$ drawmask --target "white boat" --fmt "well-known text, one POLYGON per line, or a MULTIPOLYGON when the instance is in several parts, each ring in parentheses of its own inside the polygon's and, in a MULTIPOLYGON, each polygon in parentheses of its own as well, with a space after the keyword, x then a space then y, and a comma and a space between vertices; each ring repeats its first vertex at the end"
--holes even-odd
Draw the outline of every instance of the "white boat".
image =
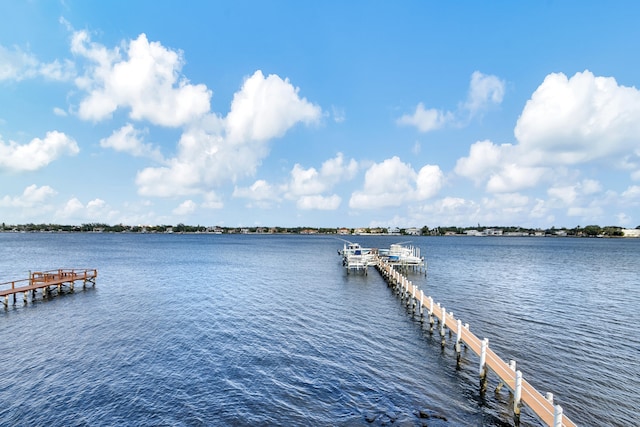
POLYGON ((392 244, 388 252, 386 255, 389 263, 411 266, 424 266, 424 257, 420 256, 420 248, 412 246, 404 246, 401 244, 392 244))
POLYGON ((338 251, 342 258, 343 265, 349 270, 366 270, 368 266, 375 266, 376 250, 369 248, 363 248, 359 243, 345 242, 342 250, 338 251))
POLYGON ((412 246, 405 246, 401 243, 392 244, 389 249, 381 249, 363 248, 360 244, 351 242, 345 241, 343 249, 337 251, 342 257, 342 264, 348 270, 364 270, 366 274, 368 266, 375 266, 377 261, 378 257, 395 266, 416 268, 420 270, 424 269, 426 273, 426 263, 424 257, 420 255, 420 248, 412 246))

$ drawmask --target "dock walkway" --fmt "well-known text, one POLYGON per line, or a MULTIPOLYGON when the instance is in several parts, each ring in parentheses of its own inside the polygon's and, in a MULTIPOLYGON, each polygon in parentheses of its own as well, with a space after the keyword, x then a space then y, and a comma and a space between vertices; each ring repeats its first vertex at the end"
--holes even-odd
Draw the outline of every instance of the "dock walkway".
POLYGON ((489 347, 487 338, 481 340, 470 331, 468 324, 462 325, 461 320, 454 317, 452 312, 447 313, 446 309, 434 301, 432 297, 426 295, 405 276, 395 269, 393 265, 378 257, 376 264, 377 269, 390 286, 394 288, 414 313, 419 313, 421 321, 425 321, 424 310, 426 308, 431 333, 436 319, 439 325, 442 347, 446 345, 445 334, 445 328, 449 328, 449 336, 456 332, 456 339, 454 345, 459 364, 461 355, 460 344, 462 343, 480 357, 479 373, 481 382, 481 392, 485 392, 488 369, 494 372, 500 381, 495 390, 499 391, 502 386, 506 386, 513 395, 513 410, 516 423, 519 424, 520 408, 522 404, 528 406, 535 415, 546 425, 552 427, 575 427, 576 425, 564 415, 561 406, 553 404, 553 395, 549 392, 545 397, 521 377, 522 373, 516 370, 515 361, 505 362, 495 353, 489 347))
POLYGON ((68 286, 70 290, 74 290, 74 285, 76 281, 82 281, 84 289, 89 282, 94 285, 97 274, 97 269, 59 269, 30 273, 29 279, 23 279, 0 283, 0 298, 2 298, 5 308, 9 306, 9 297, 13 295, 13 302, 15 305, 17 293, 24 293, 24 302, 27 303, 29 293, 31 293, 32 302, 36 295, 36 291, 41 290, 43 297, 49 296, 52 287, 56 287, 59 294, 64 286, 68 286))

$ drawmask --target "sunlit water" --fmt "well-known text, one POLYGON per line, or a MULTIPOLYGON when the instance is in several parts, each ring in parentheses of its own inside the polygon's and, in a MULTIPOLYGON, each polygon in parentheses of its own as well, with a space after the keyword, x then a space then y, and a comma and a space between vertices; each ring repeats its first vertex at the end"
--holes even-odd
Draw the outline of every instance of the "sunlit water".
MULTIPOLYGON (((458 371, 451 343, 441 351, 439 337, 433 337, 404 307, 372 268, 368 274, 345 274, 336 252, 343 243, 329 236, 164 235, 101 234, 0 234, 0 281, 25 278, 29 271, 59 268, 98 268, 97 287, 23 305, 22 298, 1 313, 0 425, 93 425, 368 425, 491 426, 513 425, 507 390, 494 394, 497 378, 489 376, 489 392, 481 397, 478 386, 478 358, 468 350, 458 371)), ((505 360, 515 359, 526 380, 544 394, 550 390, 572 420, 581 425, 608 426, 637 425, 640 342, 636 328, 640 320, 640 240, 545 238, 416 238, 412 239, 429 261, 429 275, 413 275, 409 278, 465 322, 505 360)), ((399 238, 362 236, 354 239, 366 246, 387 247, 399 238)), ((540 425, 525 408, 522 425, 540 425)))

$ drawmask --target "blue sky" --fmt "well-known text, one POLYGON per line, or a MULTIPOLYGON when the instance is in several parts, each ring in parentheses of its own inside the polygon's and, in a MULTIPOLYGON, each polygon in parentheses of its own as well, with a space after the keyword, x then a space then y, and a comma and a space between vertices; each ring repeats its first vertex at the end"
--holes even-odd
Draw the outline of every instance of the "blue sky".
POLYGON ((632 1, 407 2, 332 1, 312 2, 39 1, 0 1, 0 221, 8 223, 196 224, 230 226, 317 226, 321 227, 517 225, 527 227, 570 227, 592 225, 640 226, 640 31, 640 4, 632 1))

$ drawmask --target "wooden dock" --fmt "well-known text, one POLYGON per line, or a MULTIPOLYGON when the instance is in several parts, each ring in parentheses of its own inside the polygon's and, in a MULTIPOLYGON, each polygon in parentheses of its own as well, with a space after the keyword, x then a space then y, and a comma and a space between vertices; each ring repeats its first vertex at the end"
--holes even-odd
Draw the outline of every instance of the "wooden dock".
POLYGON ((526 381, 522 377, 521 371, 517 370, 515 361, 505 362, 494 352, 489 347, 489 342, 487 338, 481 340, 470 331, 468 324, 462 325, 461 320, 454 317, 452 312, 448 313, 444 307, 434 301, 432 297, 426 295, 405 276, 396 270, 393 265, 379 258, 376 264, 377 269, 390 286, 394 288, 402 300, 406 302, 407 307, 420 317, 421 322, 429 321, 430 332, 434 331, 435 322, 437 318, 442 347, 446 345, 446 329, 448 328, 450 337, 456 333, 454 347, 459 365, 461 354, 461 343, 472 350, 480 358, 479 371, 481 393, 485 393, 489 369, 500 379, 495 391, 498 391, 505 385, 513 395, 513 411, 515 423, 519 425, 520 411, 521 405, 525 405, 546 425, 552 427, 575 427, 574 423, 565 416, 560 405, 554 405, 552 393, 548 393, 544 396, 526 381), (425 308, 427 318, 425 320, 425 308))
POLYGON ((76 281, 82 281, 83 288, 86 288, 88 282, 94 285, 97 275, 97 269, 58 269, 39 272, 32 272, 27 279, 16 280, 8 282, 0 283, 0 296, 6 309, 9 305, 10 297, 13 297, 13 304, 16 304, 18 294, 23 293, 23 300, 25 304, 28 302, 28 296, 31 295, 31 301, 35 300, 37 291, 41 291, 43 298, 47 298, 51 295, 52 289, 56 289, 59 295, 65 286, 72 292, 76 281))

